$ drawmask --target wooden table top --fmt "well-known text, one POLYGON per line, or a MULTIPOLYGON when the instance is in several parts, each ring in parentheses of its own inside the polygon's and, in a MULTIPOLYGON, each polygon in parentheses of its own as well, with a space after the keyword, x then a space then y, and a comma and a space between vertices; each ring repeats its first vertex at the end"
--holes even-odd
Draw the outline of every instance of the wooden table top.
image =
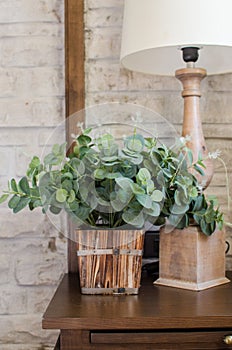
MULTIPOLYGON (((153 285, 152 280, 148 278, 144 278, 138 296, 122 296, 80 295, 79 283, 77 274, 66 274, 57 290, 46 311, 43 317, 42 326, 46 329, 83 329, 108 330, 151 329, 204 328, 232 328, 232 282, 227 284, 211 288, 200 292, 184 290, 169 287, 153 285)), ((232 279, 232 273, 228 273, 228 278, 232 279)))

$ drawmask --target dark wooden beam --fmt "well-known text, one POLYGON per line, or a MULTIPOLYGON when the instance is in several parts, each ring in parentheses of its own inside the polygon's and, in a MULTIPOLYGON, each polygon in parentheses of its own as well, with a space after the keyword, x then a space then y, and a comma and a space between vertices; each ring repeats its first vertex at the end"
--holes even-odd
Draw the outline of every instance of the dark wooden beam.
MULTIPOLYGON (((76 124, 78 121, 73 118, 68 118, 73 114, 83 109, 85 105, 85 87, 84 64, 85 55, 84 44, 84 0, 65 0, 65 60, 66 104, 66 136, 67 144, 71 146, 71 135, 72 133, 76 134, 78 130, 76 124)), ((69 262, 68 264, 70 272, 77 272, 76 243, 69 239, 68 242, 68 258, 69 262)), ((73 229, 70 224, 70 230, 74 230, 73 229)), ((77 120, 84 123, 84 120, 77 120)))

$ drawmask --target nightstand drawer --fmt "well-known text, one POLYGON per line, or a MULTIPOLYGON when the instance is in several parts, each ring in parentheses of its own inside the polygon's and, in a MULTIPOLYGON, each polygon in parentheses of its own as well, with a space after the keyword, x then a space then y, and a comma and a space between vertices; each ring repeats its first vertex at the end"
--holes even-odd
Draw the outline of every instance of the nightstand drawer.
MULTIPOLYGON (((221 331, 217 330, 211 331, 204 331, 196 330, 188 331, 180 330, 176 331, 144 331, 122 332, 118 331, 112 332, 111 331, 107 332, 94 331, 90 332, 90 340, 91 344, 125 344, 140 344, 140 349, 148 349, 147 344, 153 344, 152 349, 223 349, 232 349, 232 344, 228 346, 225 342, 225 338, 232 334, 232 330, 221 331)), ((228 337, 226 341, 230 341, 228 337)))

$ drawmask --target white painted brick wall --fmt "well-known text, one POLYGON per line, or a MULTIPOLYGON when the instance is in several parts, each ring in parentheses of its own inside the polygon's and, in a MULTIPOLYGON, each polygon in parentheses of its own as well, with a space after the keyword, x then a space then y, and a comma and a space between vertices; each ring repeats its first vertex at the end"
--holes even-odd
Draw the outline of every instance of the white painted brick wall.
MULTIPOLYGON (((34 154, 41 155, 48 138, 56 126, 64 120, 64 2, 60 0, 1 0, 0 23, 0 174, 0 190, 5 187, 9 177, 19 177, 24 174, 29 160, 34 154)), ((41 323, 43 314, 63 274, 67 270, 66 241, 45 215, 39 210, 32 212, 25 210, 17 215, 12 214, 5 204, 0 206, 0 350, 24 350, 53 349, 57 334, 56 330, 50 332, 42 330, 41 323)))

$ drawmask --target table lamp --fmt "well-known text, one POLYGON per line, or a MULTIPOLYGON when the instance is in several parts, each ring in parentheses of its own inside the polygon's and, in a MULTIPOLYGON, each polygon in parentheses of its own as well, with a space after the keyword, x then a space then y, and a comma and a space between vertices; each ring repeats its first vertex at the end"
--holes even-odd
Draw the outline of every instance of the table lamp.
POLYGON ((121 50, 121 62, 124 67, 130 70, 159 75, 173 75, 176 69, 175 75, 183 84, 184 111, 182 135, 191 137, 187 144, 193 153, 193 160, 196 161, 200 152, 205 161, 206 168, 203 184, 203 188, 207 187, 213 175, 213 169, 212 160, 208 158, 208 153, 203 133, 199 109, 200 89, 200 82, 206 75, 206 69, 197 67, 206 67, 209 74, 227 73, 232 70, 232 0, 196 0, 192 1, 186 0, 125 0, 121 50), (185 61, 187 68, 181 68, 185 61))

